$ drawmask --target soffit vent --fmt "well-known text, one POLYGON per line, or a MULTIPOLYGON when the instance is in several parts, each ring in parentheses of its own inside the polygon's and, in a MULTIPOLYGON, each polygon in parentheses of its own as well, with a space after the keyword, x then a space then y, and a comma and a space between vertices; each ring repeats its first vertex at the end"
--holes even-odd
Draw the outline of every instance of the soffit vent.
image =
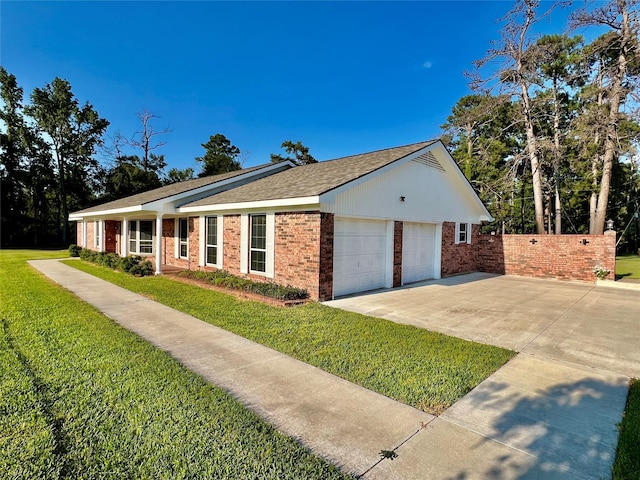
POLYGON ((440 163, 436 158, 431 151, 426 152, 420 155, 414 159, 412 161, 434 168, 440 171, 444 172, 445 170, 440 163))

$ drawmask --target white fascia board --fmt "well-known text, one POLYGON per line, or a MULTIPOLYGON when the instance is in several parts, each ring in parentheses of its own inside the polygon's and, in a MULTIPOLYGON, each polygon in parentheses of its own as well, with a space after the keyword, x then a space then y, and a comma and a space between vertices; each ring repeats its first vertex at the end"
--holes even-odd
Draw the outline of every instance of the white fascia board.
POLYGON ((200 187, 144 204, 116 209, 112 209, 92 212, 85 215, 70 215, 69 219, 73 221, 81 220, 85 218, 101 217, 105 216, 139 212, 144 211, 155 215, 159 213, 166 214, 175 214, 182 213, 174 206, 174 202, 182 200, 191 196, 199 195, 211 189, 216 189, 257 175, 261 175, 272 170, 282 170, 284 166, 296 167, 290 160, 269 165, 258 170, 239 175, 217 182, 200 187))
POLYGON ((140 211, 146 210, 143 205, 136 205, 136 206, 113 209, 92 212, 88 212, 85 214, 79 215, 69 214, 69 221, 79 221, 85 219, 98 218, 106 216, 117 215, 121 215, 129 213, 142 212, 140 211))
POLYGON ((438 141, 402 158, 388 164, 359 178, 353 180, 328 192, 320 195, 321 202, 324 204, 333 204, 336 196, 345 191, 353 188, 363 183, 368 181, 378 175, 383 174, 399 166, 412 160, 425 153, 438 147, 446 151, 443 145, 440 141, 438 141))
POLYGON ((207 190, 218 190, 222 187, 245 180, 254 176, 258 176, 263 177, 265 173, 271 172, 273 170, 283 170, 287 166, 294 167, 295 165, 290 160, 269 165, 258 170, 239 175, 217 182, 184 192, 149 203, 145 205, 147 209, 154 211, 162 212, 168 214, 173 214, 182 213, 179 208, 175 206, 175 203, 193 196, 195 197, 207 192, 207 190))
POLYGON ((194 206, 190 207, 186 206, 180 207, 176 210, 180 213, 190 213, 230 211, 233 210, 241 211, 261 209, 279 209, 283 207, 312 206, 319 204, 319 196, 311 196, 309 197, 302 197, 248 202, 194 206))

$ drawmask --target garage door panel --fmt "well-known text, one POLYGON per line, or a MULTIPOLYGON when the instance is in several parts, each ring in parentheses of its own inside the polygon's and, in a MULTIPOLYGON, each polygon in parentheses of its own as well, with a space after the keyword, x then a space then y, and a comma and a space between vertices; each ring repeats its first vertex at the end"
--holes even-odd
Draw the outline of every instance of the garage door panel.
POLYGON ((403 226, 403 239, 402 280, 402 284, 433 278, 434 274, 435 254, 436 225, 431 224, 405 223, 403 226))
POLYGON ((337 296, 384 287, 386 274, 386 222, 349 219, 336 219, 334 234, 334 295, 337 296))

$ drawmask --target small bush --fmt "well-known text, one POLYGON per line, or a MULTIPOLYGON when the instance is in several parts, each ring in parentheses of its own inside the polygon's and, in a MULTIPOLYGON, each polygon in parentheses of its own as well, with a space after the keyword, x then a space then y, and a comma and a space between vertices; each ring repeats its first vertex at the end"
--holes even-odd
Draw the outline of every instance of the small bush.
POLYGON ((82 248, 79 255, 81 259, 86 261, 95 262, 98 253, 90 249, 82 248))
POLYGON ((288 286, 279 285, 273 282, 257 282, 235 276, 226 271, 221 270, 210 272, 199 270, 194 271, 190 270, 181 272, 180 276, 210 283, 216 286, 253 293, 280 300, 301 300, 309 298, 309 293, 304 289, 288 286))
POLYGON ((69 253, 70 257, 78 257, 80 256, 80 252, 82 249, 81 247, 75 244, 71 244, 69 247, 69 253))
POLYGON ((148 260, 144 260, 140 255, 133 255, 122 257, 115 253, 97 252, 82 248, 79 253, 81 259, 112 269, 117 270, 136 276, 148 276, 153 274, 153 264, 148 260))

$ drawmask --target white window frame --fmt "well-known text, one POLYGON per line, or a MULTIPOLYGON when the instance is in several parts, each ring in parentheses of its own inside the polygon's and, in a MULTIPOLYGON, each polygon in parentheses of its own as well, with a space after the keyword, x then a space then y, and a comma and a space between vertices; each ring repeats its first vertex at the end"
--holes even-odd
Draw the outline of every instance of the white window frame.
POLYGON ((242 213, 240 220, 240 247, 241 251, 240 262, 240 272, 244 274, 251 273, 264 276, 268 278, 274 278, 275 274, 275 212, 253 212, 252 215, 266 215, 266 272, 250 271, 250 213, 242 213))
POLYGON ((187 259, 189 258, 189 217, 182 217, 178 219, 178 233, 177 237, 178 249, 178 258, 187 259), (182 227, 184 221, 186 225, 186 236, 183 241, 182 232, 182 227), (185 252, 183 256, 183 254, 183 247, 185 252))
POLYGON ((202 216, 202 220, 204 224, 203 233, 203 242, 204 246, 203 253, 203 263, 208 266, 219 268, 222 268, 223 251, 222 232, 222 216, 214 215, 202 216), (212 220, 216 230, 215 240, 215 244, 208 243, 209 237, 209 221, 212 220), (216 252, 216 262, 214 263, 209 262, 208 254, 209 248, 214 248, 216 252))
POLYGON ((249 242, 249 259, 248 257, 249 272, 253 274, 266 275, 267 271, 267 215, 264 213, 249 214, 249 234, 248 238, 249 242), (264 248, 253 247, 253 233, 254 227, 253 220, 259 217, 264 217, 264 248), (263 253, 264 257, 264 270, 254 270, 252 256, 254 252, 259 253, 263 253))
POLYGON ((471 233, 472 229, 470 223, 456 222, 455 235, 455 244, 471 244, 471 233), (461 238, 462 234, 465 237, 461 238), (464 226, 464 228, 461 227, 464 226))
POLYGON ((154 220, 129 220, 128 231, 128 236, 127 240, 129 249, 128 248, 129 253, 144 256, 154 254, 154 240, 156 235, 155 228, 155 224, 154 220), (148 252, 141 252, 140 250, 142 242, 140 233, 141 233, 140 225, 142 221, 151 223, 151 240, 144 240, 144 246, 149 245, 152 249, 148 252), (133 223, 136 228, 130 228, 133 223), (135 238, 132 238, 133 234, 135 234, 135 238), (134 242, 133 247, 136 248, 132 248, 132 242, 134 242))
POLYGON ((94 225, 94 243, 95 247, 98 251, 102 251, 103 250, 102 245, 102 221, 95 220, 94 225))

